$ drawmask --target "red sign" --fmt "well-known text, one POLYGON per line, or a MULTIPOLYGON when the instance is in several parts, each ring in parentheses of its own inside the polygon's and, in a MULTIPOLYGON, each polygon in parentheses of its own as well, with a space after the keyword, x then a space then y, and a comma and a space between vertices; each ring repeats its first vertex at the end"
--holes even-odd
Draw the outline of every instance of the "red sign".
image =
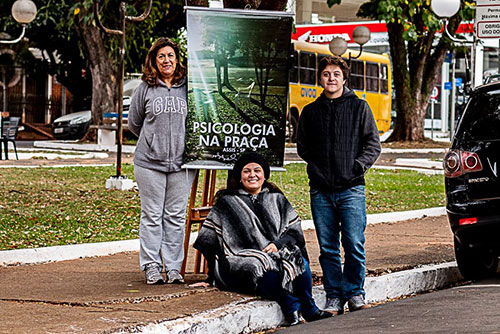
MULTIPOLYGON (((355 28, 359 26, 365 26, 370 30, 372 37, 368 43, 381 44, 388 44, 387 29, 385 22, 373 21, 358 21, 360 22, 339 23, 312 25, 296 25, 296 33, 292 33, 292 39, 307 42, 321 44, 327 44, 335 37, 342 37, 349 43, 354 43, 352 37, 352 33, 355 28)), ((457 30, 457 33, 472 33, 473 31, 472 23, 462 23, 457 30)))
POLYGON ((362 22, 339 23, 316 25, 296 25, 296 34, 292 34, 292 39, 306 42, 322 44, 327 44, 335 37, 343 37, 348 43, 353 42, 352 37, 352 33, 355 28, 361 25, 365 26, 369 29, 371 33, 384 32, 388 32, 384 22, 374 21, 364 21, 362 22))

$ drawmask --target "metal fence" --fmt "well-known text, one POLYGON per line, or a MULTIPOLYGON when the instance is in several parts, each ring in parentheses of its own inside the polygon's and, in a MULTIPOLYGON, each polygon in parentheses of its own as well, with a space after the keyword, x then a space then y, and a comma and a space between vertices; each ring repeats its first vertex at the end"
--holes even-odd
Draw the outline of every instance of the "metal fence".
POLYGON ((25 74, 22 68, 14 66, 0 66, 1 77, 0 82, 1 89, 0 94, 0 110, 3 112, 8 112, 10 116, 20 117, 24 123, 39 124, 51 124, 54 119, 62 115, 64 109, 66 113, 72 112, 71 107, 71 94, 60 84, 54 80, 49 84, 50 75, 44 74, 25 74), (66 99, 62 98, 66 93, 66 99))

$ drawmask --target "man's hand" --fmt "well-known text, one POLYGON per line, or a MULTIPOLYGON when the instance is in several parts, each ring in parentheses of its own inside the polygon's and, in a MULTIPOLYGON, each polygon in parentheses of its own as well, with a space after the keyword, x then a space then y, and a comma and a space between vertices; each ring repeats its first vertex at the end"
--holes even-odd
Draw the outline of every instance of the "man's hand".
POLYGON ((275 244, 273 243, 271 243, 263 249, 263 252, 269 253, 274 252, 278 252, 278 250, 275 244))
POLYGON ((200 287, 202 288, 206 288, 210 287, 210 284, 206 282, 198 282, 196 283, 190 284, 189 287, 192 288, 196 288, 200 287))

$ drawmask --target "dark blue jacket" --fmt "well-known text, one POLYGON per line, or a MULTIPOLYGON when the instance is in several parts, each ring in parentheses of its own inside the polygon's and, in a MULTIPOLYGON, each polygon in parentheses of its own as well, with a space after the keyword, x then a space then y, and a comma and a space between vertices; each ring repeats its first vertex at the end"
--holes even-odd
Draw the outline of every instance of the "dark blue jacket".
POLYGON ((308 163, 307 170, 311 187, 325 192, 342 191, 357 185, 365 184, 364 175, 377 159, 381 151, 379 135, 373 115, 366 101, 359 99, 352 90, 344 87, 342 96, 334 99, 329 99, 322 93, 318 99, 305 107, 300 115, 297 142, 298 155, 308 163))

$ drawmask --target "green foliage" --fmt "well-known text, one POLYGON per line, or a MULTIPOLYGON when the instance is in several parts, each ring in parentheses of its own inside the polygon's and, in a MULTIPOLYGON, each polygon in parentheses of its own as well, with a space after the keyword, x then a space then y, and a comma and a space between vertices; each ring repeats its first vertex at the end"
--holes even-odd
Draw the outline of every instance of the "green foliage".
MULTIPOLYGON (((430 4, 430 0, 371 0, 362 4, 357 16, 379 20, 383 20, 387 23, 395 23, 402 24, 404 28, 403 37, 407 40, 417 41, 421 36, 425 35, 430 31, 439 31, 442 26, 442 21, 433 12, 430 4)), ((469 21, 473 19, 473 14, 474 2, 464 2, 462 9, 459 13, 462 20, 469 21)))
POLYGON ((371 0, 361 6, 358 15, 364 17, 368 17, 379 20, 384 20, 388 23, 395 23, 402 24, 404 28, 403 37, 407 40, 417 41, 419 37, 431 30, 439 30, 441 26, 441 22, 433 13, 431 9, 429 0, 407 1, 409 0, 371 0))
POLYGON ((327 0, 327 3, 329 7, 332 7, 334 5, 338 5, 340 4, 342 0, 327 0))
MULTIPOLYGON (((26 36, 30 43, 23 42, 10 46, 17 51, 16 62, 26 68, 28 73, 45 72, 58 75, 58 80, 68 87, 73 94, 90 93, 91 77, 82 76, 82 69, 87 69, 89 65, 84 46, 74 27, 78 24, 95 25, 93 10, 94 0, 81 0, 77 1, 63 0, 33 0, 37 7, 37 15, 34 21, 27 26, 26 36), (45 52, 50 58, 36 59, 28 51, 28 47, 33 47, 45 52)), ((180 31, 185 25, 185 17, 183 13, 184 2, 180 0, 172 0, 166 1, 154 0, 150 14, 143 22, 127 24, 125 72, 140 72, 146 55, 151 45, 158 37, 163 36, 171 37, 181 42, 180 31)), ((105 26, 111 29, 120 29, 119 7, 121 0, 101 0, 101 18, 105 26)), ((4 27, 2 31, 10 34, 14 38, 20 34, 20 25, 9 15, 1 15, 0 20, 0 26, 4 27)), ((103 34, 104 43, 108 51, 108 56, 116 60, 118 56, 119 37, 103 34)), ((142 14, 147 4, 147 0, 133 1, 126 1, 126 12, 130 17, 142 14)), ((13 1, 0 1, 0 13, 10 13, 13 1)))

